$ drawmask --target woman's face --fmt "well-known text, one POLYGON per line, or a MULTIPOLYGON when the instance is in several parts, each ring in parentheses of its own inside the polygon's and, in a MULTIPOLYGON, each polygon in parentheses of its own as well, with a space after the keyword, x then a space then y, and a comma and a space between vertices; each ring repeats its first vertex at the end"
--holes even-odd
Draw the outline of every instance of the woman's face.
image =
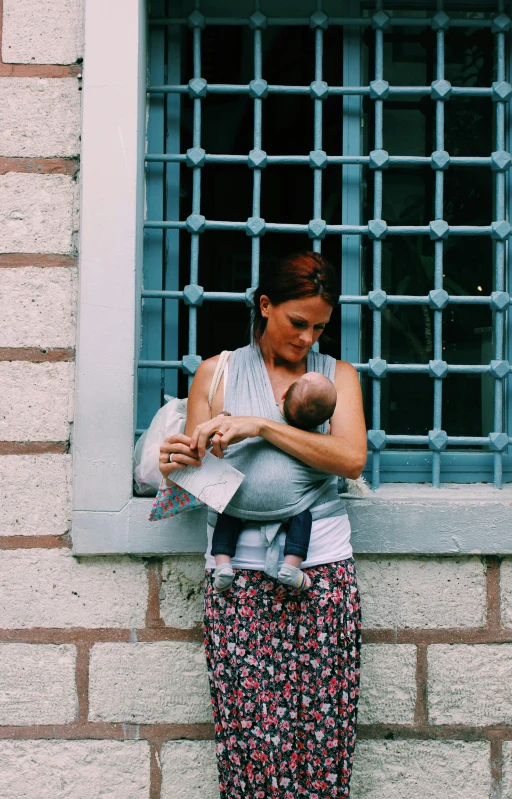
POLYGON ((274 306, 265 294, 260 298, 260 305, 262 316, 267 319, 267 325, 262 338, 278 356, 289 362, 297 362, 305 358, 310 348, 318 339, 329 320, 332 312, 332 307, 319 296, 314 296, 298 299, 290 300, 274 306))

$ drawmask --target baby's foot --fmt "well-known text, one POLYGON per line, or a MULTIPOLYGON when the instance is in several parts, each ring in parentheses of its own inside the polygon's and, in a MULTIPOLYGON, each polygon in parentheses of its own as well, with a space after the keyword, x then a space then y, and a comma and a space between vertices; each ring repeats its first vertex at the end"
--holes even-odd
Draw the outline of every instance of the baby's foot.
POLYGON ((222 563, 215 568, 214 575, 214 585, 218 592, 222 592, 228 590, 231 586, 235 576, 230 563, 222 563))
POLYGON ((283 563, 278 573, 278 580, 284 584, 299 590, 308 590, 311 586, 311 580, 307 574, 300 569, 287 563, 283 563))

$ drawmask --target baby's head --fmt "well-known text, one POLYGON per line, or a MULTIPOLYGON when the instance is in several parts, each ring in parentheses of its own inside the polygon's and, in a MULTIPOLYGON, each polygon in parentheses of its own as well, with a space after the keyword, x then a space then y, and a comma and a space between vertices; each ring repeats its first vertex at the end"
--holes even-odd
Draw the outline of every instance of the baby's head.
POLYGON ((337 399, 337 392, 332 382, 326 376, 313 372, 309 372, 291 384, 285 395, 282 408, 283 415, 289 424, 304 429, 310 429, 318 426, 330 419, 335 410, 337 399))

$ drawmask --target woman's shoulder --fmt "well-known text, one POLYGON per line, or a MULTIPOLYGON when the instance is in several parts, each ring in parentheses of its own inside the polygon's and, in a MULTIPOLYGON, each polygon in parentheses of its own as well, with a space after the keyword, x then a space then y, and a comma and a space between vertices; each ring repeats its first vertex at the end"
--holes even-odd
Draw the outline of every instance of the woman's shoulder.
POLYGON ((225 358, 224 353, 228 353, 228 358, 230 362, 233 360, 233 356, 238 350, 233 351, 225 351, 202 361, 197 369, 194 381, 197 385, 198 388, 203 388, 208 391, 215 374, 216 369, 219 364, 221 357, 225 358))
POLYGON ((193 382, 201 384, 204 382, 211 382, 220 357, 220 354, 207 359, 203 360, 198 367, 193 382))
POLYGON ((196 371, 189 394, 189 407, 193 406, 195 403, 202 404, 206 407, 212 384, 214 380, 217 367, 219 366, 222 353, 206 359, 201 362, 196 371))
POLYGON ((349 378, 358 377, 358 373, 354 366, 351 363, 340 360, 335 360, 335 374, 336 378, 341 377, 349 378))
POLYGON ((220 353, 216 355, 206 359, 201 362, 196 372, 196 375, 205 376, 205 377, 209 376, 212 377, 219 362, 220 357, 220 353))
POLYGON ((207 379, 211 379, 213 376, 221 358, 226 354, 230 363, 234 363, 232 362, 246 351, 250 345, 236 349, 232 351, 224 351, 216 355, 202 361, 197 370, 196 375, 200 375, 200 378, 207 379))
POLYGON ((360 396, 361 390, 360 379, 359 374, 355 368, 351 363, 336 359, 335 366, 334 382, 339 398, 342 394, 345 398, 352 396, 360 396))

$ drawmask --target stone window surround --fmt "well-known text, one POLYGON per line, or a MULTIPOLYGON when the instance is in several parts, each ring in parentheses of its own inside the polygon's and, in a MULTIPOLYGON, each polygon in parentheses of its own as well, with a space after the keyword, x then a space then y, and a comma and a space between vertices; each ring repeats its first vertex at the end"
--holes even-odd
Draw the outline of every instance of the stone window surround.
MULTIPOLYGON (((196 511, 157 524, 146 521, 151 500, 132 497, 132 446, 135 421, 134 373, 135 349, 140 334, 136 328, 135 289, 142 263, 143 176, 142 172, 146 117, 145 98, 145 0, 111 0, 107 15, 102 0, 85 0, 80 250, 76 396, 76 417, 73 441, 74 470, 73 551, 78 555, 129 553, 142 555, 202 552, 205 546, 205 511, 196 511)), ((469 554, 511 554, 510 513, 512 506, 512 484, 499 491, 488 485, 452 485, 436 490, 424 485, 387 484, 367 498, 348 500, 355 553, 469 554)))

